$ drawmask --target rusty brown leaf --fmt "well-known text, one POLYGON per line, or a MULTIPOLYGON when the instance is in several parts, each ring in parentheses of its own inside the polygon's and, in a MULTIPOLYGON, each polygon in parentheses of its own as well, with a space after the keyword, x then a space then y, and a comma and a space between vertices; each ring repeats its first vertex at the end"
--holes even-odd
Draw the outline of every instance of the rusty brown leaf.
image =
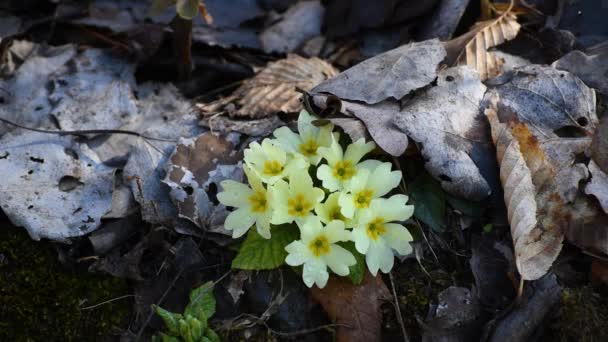
POLYGON ((346 278, 332 276, 324 289, 313 287, 312 292, 313 298, 320 303, 333 321, 338 324, 345 325, 338 328, 336 335, 336 342, 368 342, 381 341, 381 329, 382 317, 380 307, 383 301, 389 300, 391 296, 380 275, 375 277, 367 272, 361 284, 355 285, 346 278))
POLYGON ((455 63, 461 65, 467 65, 475 69, 479 72, 481 80, 485 80, 496 76, 500 74, 502 62, 498 57, 487 50, 510 40, 514 39, 519 32, 520 26, 515 15, 511 11, 511 6, 505 12, 496 19, 481 21, 472 26, 468 32, 460 36, 445 43, 445 47, 448 54, 448 61, 450 64, 455 63))
POLYGON ((316 57, 306 58, 289 54, 287 58, 270 63, 255 76, 246 81, 229 96, 208 104, 201 103, 197 105, 204 115, 212 115, 224 112, 232 117, 247 118, 260 118, 270 116, 280 112, 298 112, 301 108, 300 100, 301 94, 297 89, 301 89, 307 91, 319 83, 336 75, 337 71, 333 66, 316 57))

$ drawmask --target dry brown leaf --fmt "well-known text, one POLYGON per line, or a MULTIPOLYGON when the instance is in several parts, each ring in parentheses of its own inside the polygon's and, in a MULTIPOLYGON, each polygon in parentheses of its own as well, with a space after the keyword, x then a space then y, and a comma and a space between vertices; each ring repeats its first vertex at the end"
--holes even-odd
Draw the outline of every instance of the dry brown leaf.
POLYGON ((209 104, 202 103, 197 105, 204 115, 211 115, 225 111, 232 117, 260 118, 269 116, 279 112, 298 112, 301 108, 300 100, 301 94, 296 89, 308 91, 321 82, 338 74, 336 69, 326 62, 316 57, 304 58, 297 55, 289 55, 286 59, 270 63, 255 76, 245 82, 229 96, 209 104), (235 107, 231 108, 230 104, 234 104, 235 107))
POLYGON ((508 212, 508 216, 516 257, 516 265, 522 277, 527 280, 536 280, 546 273, 561 250, 564 233, 562 229, 564 217, 568 216, 565 207, 566 202, 555 188, 549 184, 557 174, 548 161, 536 138, 525 123, 520 122, 516 119, 508 123, 499 122, 499 115, 496 107, 489 107, 485 112, 491 125, 492 137, 497 149, 497 158, 500 165, 500 177, 504 190, 504 197, 508 212))
POLYGON ((338 324, 342 324, 349 327, 338 327, 336 335, 336 342, 368 342, 381 341, 381 329, 382 317, 380 307, 382 302, 391 298, 390 292, 382 280, 381 276, 373 276, 367 272, 361 284, 355 286, 348 278, 331 276, 325 288, 321 289, 314 287, 312 291, 313 298, 320 303, 333 321, 338 324))
POLYGON ((487 50, 491 48, 510 40, 514 39, 519 32, 520 26, 515 15, 509 9, 496 19, 477 22, 466 34, 445 43, 445 47, 448 53, 448 60, 449 64, 465 64, 477 70, 482 81, 496 76, 500 74, 502 62, 496 55, 487 50))

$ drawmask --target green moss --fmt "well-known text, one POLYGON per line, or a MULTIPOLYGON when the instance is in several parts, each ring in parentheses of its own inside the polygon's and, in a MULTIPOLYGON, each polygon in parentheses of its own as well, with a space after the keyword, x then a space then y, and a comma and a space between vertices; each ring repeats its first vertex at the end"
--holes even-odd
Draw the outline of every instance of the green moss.
POLYGON ((552 340, 565 342, 574 341, 587 342, 604 341, 608 341, 608 331, 604 325, 608 320, 608 298, 597 293, 589 286, 584 287, 564 290, 562 296, 560 309, 556 319, 552 325, 552 334, 556 335, 552 340))
POLYGON ((32 241, 23 229, 16 229, 5 224, 0 229, 0 341, 55 341, 98 340, 113 333, 120 333, 130 310, 129 300, 121 300, 85 310, 81 309, 128 293, 127 283, 120 279, 83 272, 64 270, 57 260, 57 255, 50 243, 32 241))

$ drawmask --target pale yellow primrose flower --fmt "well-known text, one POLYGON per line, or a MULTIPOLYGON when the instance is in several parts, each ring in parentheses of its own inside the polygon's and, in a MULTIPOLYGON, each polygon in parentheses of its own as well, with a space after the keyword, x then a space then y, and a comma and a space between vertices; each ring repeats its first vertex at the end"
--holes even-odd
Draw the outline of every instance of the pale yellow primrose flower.
POLYGON ((369 208, 373 200, 385 195, 397 186, 401 180, 402 175, 400 171, 391 171, 391 163, 387 162, 379 164, 371 173, 368 169, 363 169, 355 175, 349 183, 345 186, 345 191, 340 193, 339 204, 341 206, 343 215, 348 218, 355 218, 355 213, 362 209, 369 208))
POLYGON ((408 198, 406 195, 395 195, 387 199, 377 199, 372 202, 370 208, 363 210, 360 215, 358 222, 352 232, 355 246, 358 251, 366 256, 366 263, 371 274, 376 275, 379 269, 384 273, 388 273, 392 269, 394 262, 394 255, 392 250, 395 250, 398 254, 403 255, 409 254, 412 249, 410 243, 413 239, 410 233, 403 225, 390 222, 397 221, 403 221, 411 217, 414 211, 414 207, 410 205, 406 205, 408 198))
POLYGON ((343 215, 341 211, 341 207, 338 202, 340 196, 340 192, 334 192, 322 203, 317 204, 315 208, 315 212, 322 222, 326 224, 334 220, 338 220, 343 222, 346 228, 353 228, 353 221, 343 215))
POLYGON ((262 237, 268 239, 271 237, 270 230, 270 220, 272 216, 271 195, 264 187, 259 177, 245 164, 244 169, 251 187, 244 184, 231 180, 222 181, 221 185, 224 191, 217 194, 218 201, 226 206, 238 208, 229 214, 225 220, 224 227, 229 230, 233 230, 232 238, 236 238, 240 237, 246 233, 255 222, 257 231, 262 237))
POLYGON ((246 164, 251 167, 264 183, 273 184, 278 180, 287 177, 291 172, 302 169, 306 173, 307 164, 305 159, 299 155, 289 156, 283 149, 270 139, 264 139, 261 145, 256 142, 251 143, 249 148, 244 151, 244 159, 246 164))
POLYGON ((304 156, 310 164, 317 165, 322 157, 317 153, 319 147, 329 147, 331 143, 333 124, 328 124, 321 127, 314 126, 312 122, 315 118, 304 110, 300 112, 298 120, 298 135, 285 126, 277 129, 273 134, 285 150, 292 153, 298 153, 304 156))
POLYGON ((346 184, 357 174, 358 170, 373 168, 378 165, 379 161, 373 160, 369 160, 359 163, 362 157, 371 151, 375 148, 375 144, 372 142, 365 143, 364 139, 362 138, 351 144, 347 148, 345 153, 338 142, 339 136, 332 136, 332 141, 330 147, 322 147, 318 148, 318 154, 327 160, 327 165, 320 165, 317 171, 317 178, 322 181, 324 187, 332 192, 343 189, 346 184))
POLYGON ((299 225, 305 221, 309 216, 314 216, 312 211, 315 206, 323 200, 325 194, 322 189, 313 187, 313 183, 311 178, 306 170, 299 172, 290 174, 288 183, 283 180, 278 180, 271 188, 274 212, 271 221, 272 224, 281 224, 290 223, 294 221, 299 225))
POLYGON ((333 221, 323 227, 318 217, 313 216, 306 221, 300 228, 301 234, 301 240, 294 241, 284 248, 289 253, 285 260, 288 265, 295 266, 304 265, 303 270, 303 279, 305 284, 310 288, 315 283, 319 288, 323 288, 327 283, 329 276, 327 269, 328 266, 334 273, 341 276, 345 276, 349 274, 349 267, 356 264, 356 259, 350 252, 335 243, 341 241, 349 241, 352 233, 344 228, 344 224, 340 221, 333 221))

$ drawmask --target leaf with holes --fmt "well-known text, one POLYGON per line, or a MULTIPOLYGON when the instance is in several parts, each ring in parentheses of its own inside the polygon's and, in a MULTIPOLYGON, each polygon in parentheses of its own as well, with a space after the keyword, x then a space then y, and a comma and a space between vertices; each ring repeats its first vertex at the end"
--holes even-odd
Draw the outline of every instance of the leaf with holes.
POLYGON ((287 253, 285 250, 285 246, 297 239, 299 235, 299 228, 294 224, 284 224, 286 225, 273 226, 271 230, 272 239, 265 239, 259 235, 255 229, 250 229, 245 240, 241 246, 239 251, 232 263, 232 268, 251 270, 257 270, 274 269, 284 264, 287 253))
POLYGON ((166 178, 162 181, 171 188, 170 193, 171 200, 176 204, 180 217, 188 220, 201 228, 209 228, 214 222, 219 221, 223 222, 227 214, 224 206, 220 204, 216 206, 209 198, 222 180, 230 179, 238 181, 242 181, 243 174, 241 166, 237 165, 242 158, 242 153, 236 149, 234 143, 220 136, 217 136, 210 132, 206 132, 195 138, 181 139, 168 161, 166 178))
POLYGON ((114 177, 115 170, 101 163, 97 155, 84 144, 77 143, 71 137, 62 137, 34 132, 25 132, 19 135, 7 134, 0 140, 0 172, 3 178, 0 184, 0 206, 15 226, 24 226, 33 239, 47 238, 54 240, 65 241, 72 237, 84 235, 96 229, 100 224, 100 218, 111 209, 114 177))
POLYGON ((356 285, 343 277, 331 276, 325 288, 312 287, 312 297, 319 302, 332 320, 337 324, 347 325, 338 328, 336 334, 336 342, 366 342, 381 341, 382 313, 380 309, 382 302, 390 299, 391 295, 380 275, 375 277, 366 271, 361 284, 356 285))
POLYGON ((486 115, 491 125, 492 137, 496 147, 504 193, 515 251, 517 268, 524 279, 532 280, 537 279, 545 274, 561 250, 564 232, 575 244, 608 253, 608 221, 597 202, 593 201, 579 189, 580 183, 589 180, 589 169, 581 158, 589 147, 598 122, 595 107, 595 93, 572 74, 547 67, 532 65, 519 70, 511 81, 492 90, 486 96, 486 115))

